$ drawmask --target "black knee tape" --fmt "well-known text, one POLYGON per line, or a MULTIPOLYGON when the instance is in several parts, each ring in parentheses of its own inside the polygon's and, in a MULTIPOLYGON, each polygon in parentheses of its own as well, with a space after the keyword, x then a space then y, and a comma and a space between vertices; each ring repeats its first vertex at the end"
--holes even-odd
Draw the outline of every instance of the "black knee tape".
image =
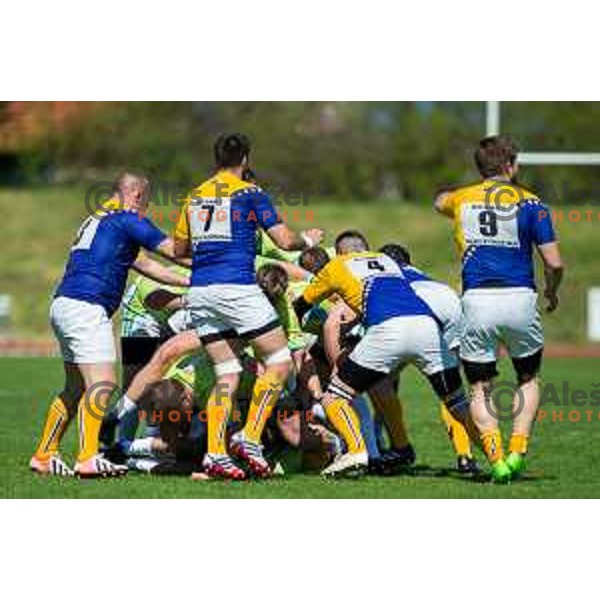
POLYGON ((389 374, 367 368, 360 365, 348 357, 341 362, 337 376, 342 382, 359 394, 364 392, 383 379, 389 374))
POLYGON ((499 375, 496 366, 496 361, 481 363, 468 361, 463 359, 462 362, 465 375, 470 385, 472 385, 479 382, 490 381, 499 375))
POLYGON ((513 366, 517 375, 518 383, 523 384, 528 382, 535 378, 540 371, 543 353, 543 349, 540 349, 539 351, 530 356, 519 358, 512 358, 513 366))
POLYGON ((445 398, 454 394, 462 388, 462 381, 459 370, 458 368, 451 368, 428 376, 428 378, 432 387, 439 398, 445 398))

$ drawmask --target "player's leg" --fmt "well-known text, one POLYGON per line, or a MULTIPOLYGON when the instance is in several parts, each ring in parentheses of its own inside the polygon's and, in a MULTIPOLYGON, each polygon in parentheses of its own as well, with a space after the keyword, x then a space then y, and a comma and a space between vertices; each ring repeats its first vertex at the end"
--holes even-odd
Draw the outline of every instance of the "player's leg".
POLYGON ((529 442, 540 399, 538 376, 542 361, 544 340, 540 314, 537 305, 537 295, 531 290, 521 290, 511 299, 516 305, 503 331, 503 336, 517 376, 517 387, 513 400, 513 428, 509 446, 509 455, 506 461, 514 474, 521 474, 525 469, 525 457, 529 448, 529 442))
POLYGON ((83 363, 78 365, 85 384, 85 391, 79 403, 78 410, 78 427, 79 451, 75 468, 75 474, 81 478, 94 478, 120 476, 127 472, 127 468, 123 466, 114 464, 102 456, 99 451, 99 434, 103 419, 107 412, 111 397, 117 389, 115 366, 115 362, 99 362, 97 363, 83 363))
POLYGON ((502 438, 492 396, 493 380, 498 374, 496 367, 496 352, 500 337, 498 324, 501 320, 500 310, 501 302, 492 294, 473 290, 466 293, 463 298, 463 310, 464 318, 460 349, 460 355, 464 372, 470 387, 470 412, 479 434, 481 447, 491 467, 493 477, 501 482, 505 481, 508 468, 505 462, 502 438))
POLYGON ((366 469, 368 458, 364 439, 361 432, 359 419, 352 405, 353 399, 359 394, 368 390, 387 377, 400 361, 402 340, 395 327, 395 320, 393 319, 370 328, 353 350, 350 355, 343 359, 325 394, 322 403, 328 419, 345 443, 348 452, 339 457, 322 472, 324 476, 339 476, 360 474, 366 469))
POLYGON ((133 439, 138 423, 138 402, 148 388, 162 379, 173 365, 185 356, 200 350, 202 346, 196 331, 186 331, 175 336, 162 344, 149 361, 134 377, 122 398, 118 401, 119 440, 124 441, 133 439))
POLYGON ((542 354, 541 350, 534 355, 512 360, 517 374, 518 387, 513 398, 513 428, 509 446, 509 454, 507 462, 514 474, 521 474, 525 469, 525 457, 529 449, 529 442, 536 416, 540 398, 538 374, 541 362, 542 354))
POLYGON ((238 387, 242 370, 242 365, 237 355, 235 342, 227 339, 211 339, 207 336, 202 338, 205 349, 214 367, 215 385, 208 397, 206 404, 207 422, 207 453, 203 462, 203 469, 206 475, 213 477, 220 477, 234 479, 244 479, 246 474, 231 461, 227 451, 227 429, 233 406, 233 398, 238 387))
POLYGON ((383 418, 384 423, 390 438, 393 450, 403 454, 408 458, 414 451, 410 452, 409 448, 412 448, 407 434, 402 403, 397 393, 398 384, 398 380, 396 376, 390 376, 379 382, 369 390, 369 395, 373 403, 375 409, 383 418))
POLYGON ((473 457, 472 452, 471 440, 463 424, 455 418, 448 410, 443 401, 440 405, 440 417, 445 427, 454 452, 457 460, 457 467, 460 472, 472 472, 478 470, 476 462, 473 457))
POLYGON ((263 431, 268 420, 283 390, 284 384, 288 378, 292 364, 291 354, 288 348, 285 333, 275 320, 268 326, 268 330, 254 338, 251 343, 264 368, 257 377, 254 384, 246 423, 243 429, 232 437, 231 449, 237 456, 245 461, 256 476, 267 476, 270 471, 269 464, 263 456, 260 444, 263 431))
POLYGON ((76 413, 79 401, 85 389, 85 383, 76 364, 64 362, 65 380, 64 389, 53 400, 47 413, 39 443, 30 463, 31 470, 40 474, 49 474, 63 476, 70 476, 74 473, 61 459, 59 453, 59 446, 68 425, 76 413))

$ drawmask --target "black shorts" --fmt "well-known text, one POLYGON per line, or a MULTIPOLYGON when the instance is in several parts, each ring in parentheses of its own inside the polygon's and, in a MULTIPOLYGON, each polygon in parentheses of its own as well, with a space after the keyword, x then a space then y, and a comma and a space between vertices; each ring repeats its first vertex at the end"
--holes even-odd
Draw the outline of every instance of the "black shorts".
POLYGON ((168 338, 132 337, 121 337, 121 362, 123 366, 140 365, 144 365, 148 363, 156 351, 168 338))

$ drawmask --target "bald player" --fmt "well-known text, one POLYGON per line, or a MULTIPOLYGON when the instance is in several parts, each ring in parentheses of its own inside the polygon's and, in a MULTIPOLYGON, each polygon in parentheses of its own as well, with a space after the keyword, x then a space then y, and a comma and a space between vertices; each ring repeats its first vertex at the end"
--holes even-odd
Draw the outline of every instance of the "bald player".
POLYGON ((115 184, 113 197, 83 222, 73 243, 64 275, 56 291, 50 310, 50 319, 64 362, 65 382, 63 390, 53 399, 44 424, 39 444, 30 462, 30 468, 38 474, 87 478, 122 476, 127 470, 109 461, 99 453, 99 431, 108 400, 116 386, 115 360, 116 356, 111 318, 120 305, 130 268, 167 285, 189 287, 189 279, 139 253, 141 248, 171 259, 175 258, 173 241, 144 216, 148 198, 149 184, 145 178, 126 172, 115 184), (79 451, 74 469, 70 468, 59 455, 59 446, 67 426, 77 411, 79 424, 79 451))

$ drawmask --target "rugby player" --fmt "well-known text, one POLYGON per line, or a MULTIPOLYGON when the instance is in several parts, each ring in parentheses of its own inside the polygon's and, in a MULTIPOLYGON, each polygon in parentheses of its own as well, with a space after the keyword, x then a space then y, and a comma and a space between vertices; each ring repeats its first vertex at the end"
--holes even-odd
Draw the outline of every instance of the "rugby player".
POLYGON ((471 408, 473 417, 480 431, 483 448, 496 479, 505 480, 524 471, 531 431, 539 401, 538 375, 542 360, 544 340, 535 284, 533 250, 537 249, 544 266, 545 292, 548 313, 558 307, 558 290, 563 274, 562 260, 549 211, 535 194, 514 181, 518 171, 516 144, 508 136, 493 136, 482 139, 474 157, 481 179, 479 183, 439 194, 435 201, 435 209, 453 220, 456 239, 462 258, 464 328, 460 348, 465 374, 471 386, 471 408), (492 382, 498 373, 496 368, 499 344, 506 346, 518 380, 513 402, 513 427, 506 460, 492 397, 492 382))
MULTIPOLYGON (((433 279, 423 272, 412 265, 411 256, 408 250, 402 244, 385 244, 379 251, 394 259, 401 268, 415 293, 430 307, 441 326, 444 338, 451 351, 458 353, 463 319, 461 300, 457 293, 447 284, 433 279)), ((469 473, 478 472, 478 466, 472 455, 471 442, 468 434, 463 425, 450 414, 443 403, 441 403, 441 417, 457 457, 457 470, 462 473, 469 473)), ((380 405, 381 411, 397 410, 397 408, 386 403, 380 405)), ((396 417, 402 419, 401 411, 396 417)))
POLYGON ((435 392, 446 404, 451 413, 461 422, 472 427, 456 359, 446 345, 432 311, 413 291, 396 262, 386 255, 368 251, 368 244, 361 232, 349 231, 340 235, 336 241, 337 257, 328 263, 318 274, 295 305, 301 319, 313 304, 328 296, 338 294, 360 318, 367 331, 351 354, 343 359, 322 400, 322 404, 329 420, 340 434, 348 450, 321 473, 325 476, 354 476, 366 472, 368 457, 358 418, 351 404, 354 398, 387 377, 404 363, 413 363, 427 376, 435 392))
POLYGON ((67 266, 50 308, 51 323, 59 344, 64 363, 65 383, 63 391, 52 401, 37 449, 30 462, 31 469, 37 473, 64 476, 76 475, 82 478, 117 476, 125 473, 126 469, 113 464, 98 452, 99 433, 108 398, 116 387, 115 360, 116 356, 111 317, 120 304, 130 268, 168 285, 187 287, 190 279, 173 272, 161 264, 140 254, 140 247, 174 260, 174 242, 142 214, 147 204, 149 186, 146 178, 126 173, 116 182, 114 197, 83 222, 74 241, 67 266), (76 411, 79 419, 79 452, 74 471, 59 457, 59 445, 67 426, 76 411))
POLYGON ((192 256, 192 286, 188 295, 193 325, 215 368, 217 384, 207 403, 208 425, 208 451, 203 465, 207 475, 238 479, 244 474, 229 457, 226 442, 226 426, 242 368, 236 353, 235 340, 240 337, 252 346, 265 368, 264 374, 257 378, 246 426, 230 440, 230 450, 247 464, 253 475, 265 476, 269 475, 269 466, 262 453, 260 442, 263 429, 290 371, 291 357, 286 338, 274 308, 257 285, 255 277, 256 231, 260 226, 278 246, 285 250, 300 250, 318 244, 323 236, 322 230, 312 229, 298 235, 279 219, 268 195, 258 186, 245 180, 245 175, 250 167, 251 142, 245 135, 237 133, 220 135, 214 146, 217 173, 193 191, 183 206, 175 232, 176 248, 179 256, 192 256))

